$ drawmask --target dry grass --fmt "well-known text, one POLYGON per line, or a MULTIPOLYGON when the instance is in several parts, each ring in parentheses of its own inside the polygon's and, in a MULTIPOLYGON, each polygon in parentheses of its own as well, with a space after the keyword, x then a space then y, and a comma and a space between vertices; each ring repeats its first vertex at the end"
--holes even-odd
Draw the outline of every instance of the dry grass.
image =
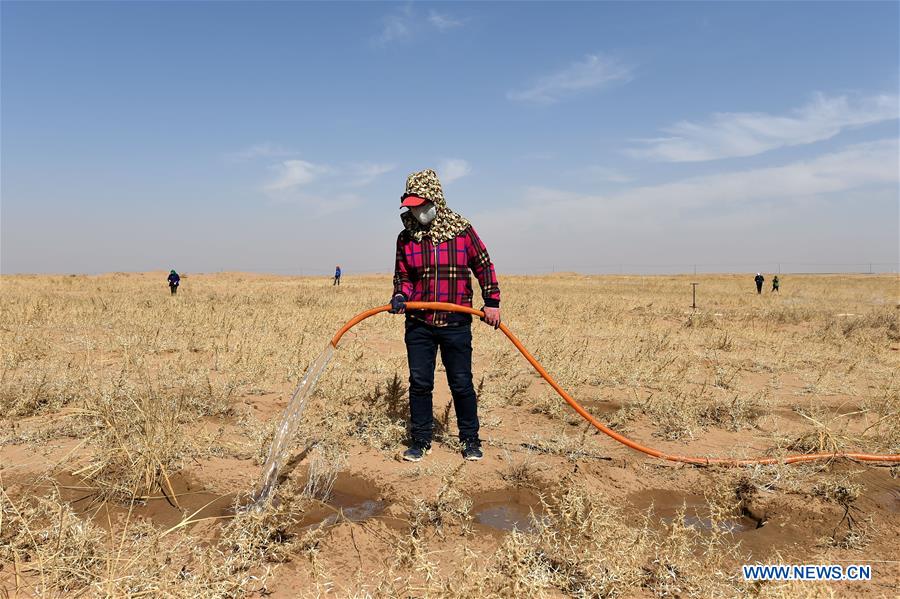
MULTIPOLYGON (((278 590, 286 575, 309 595, 466 597, 559 596, 786 596, 807 590, 784 585, 747 586, 735 576, 745 550, 719 526, 700 532, 679 517, 663 522, 650 511, 637 513, 624 498, 626 488, 691 487, 704 493, 712 519, 784 514, 812 501, 823 510, 812 548, 824 555, 858 559, 893 528, 865 502, 859 475, 842 473, 836 464, 758 467, 738 472, 708 471, 709 480, 651 464, 594 434, 534 374, 513 348, 485 328, 475 333, 476 372, 487 461, 458 469, 453 411, 447 394, 435 397, 437 455, 415 467, 394 461, 407 435, 406 363, 396 317, 370 318, 346 336, 311 400, 293 448, 305 457, 305 477, 291 474, 268 510, 202 520, 188 509, 178 525, 163 527, 141 517, 148 496, 179 498, 171 480, 213 464, 242 467, 240 475, 222 483, 228 492, 249 491, 283 402, 339 324, 363 309, 386 302, 387 278, 348 279, 339 291, 318 280, 227 274, 186 277, 180 295, 171 297, 156 275, 109 275, 98 277, 3 277, 0 308, 0 446, 17 461, 3 464, 0 508, 0 587, 39 595, 231 597, 278 590), (409 521, 399 531, 343 520, 331 527, 303 529, 311 499, 327 499, 338 473, 349 469, 384 484, 395 517, 409 521), (474 488, 535 488, 546 494, 532 531, 508 533, 491 544, 473 521, 474 488), (99 524, 53 492, 28 492, 30 477, 52 477, 61 471, 80 474, 127 518, 99 524)), ((709 277, 698 290, 701 309, 691 311, 689 279, 676 277, 503 277, 505 321, 574 397, 612 408, 597 416, 645 442, 688 454, 695 442, 722 455, 847 450, 900 453, 900 378, 896 373, 899 331, 895 281, 889 277, 785 277, 782 295, 759 297, 743 277, 709 277)))

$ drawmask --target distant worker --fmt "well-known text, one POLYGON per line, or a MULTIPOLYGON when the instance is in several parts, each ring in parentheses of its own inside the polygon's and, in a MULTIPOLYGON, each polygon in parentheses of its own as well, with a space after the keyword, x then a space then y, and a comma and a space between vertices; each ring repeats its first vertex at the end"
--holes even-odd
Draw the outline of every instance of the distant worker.
POLYGON ((758 294, 761 294, 762 287, 764 282, 764 277, 760 274, 762 273, 757 273, 757 274, 754 280, 755 280, 756 285, 758 294))
POLYGON ((342 274, 341 268, 339 264, 336 268, 334 276, 333 286, 336 285, 340 286, 340 281, 342 274))
POLYGON ((397 237, 393 295, 390 313, 406 313, 405 336, 409 370, 410 446, 403 454, 403 460, 417 462, 430 451, 434 426, 433 409, 433 393, 436 359, 439 349, 451 392, 464 460, 482 460, 476 392, 473 385, 471 315, 457 312, 406 310, 406 301, 444 302, 471 307, 473 295, 470 272, 474 273, 480 285, 485 323, 496 328, 500 326, 500 291, 493 264, 485 246, 469 222, 447 206, 438 176, 433 170, 428 169, 412 174, 407 178, 405 192, 401 197, 401 206, 410 209, 400 215, 404 228, 397 237))
POLYGON ((780 282, 778 277, 777 275, 773 277, 772 286, 772 292, 779 292, 779 288, 780 282))
POLYGON ((171 295, 176 295, 178 287, 180 283, 180 278, 177 272, 173 268, 170 272, 168 278, 168 282, 170 289, 171 295))

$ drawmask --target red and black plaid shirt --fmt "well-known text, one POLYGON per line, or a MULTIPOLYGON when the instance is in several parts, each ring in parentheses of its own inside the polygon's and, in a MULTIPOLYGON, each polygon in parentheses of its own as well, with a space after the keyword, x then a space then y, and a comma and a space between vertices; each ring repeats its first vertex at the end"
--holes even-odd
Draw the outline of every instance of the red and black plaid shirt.
MULTIPOLYGON (((473 228, 469 226, 455 238, 435 245, 427 235, 418 243, 405 230, 398 235, 394 280, 394 294, 403 294, 408 301, 445 302, 471 307, 473 294, 469 270, 474 273, 480 284, 484 305, 488 307, 499 307, 500 292, 495 270, 485 246, 473 228)), ((451 312, 410 311, 410 315, 435 326, 447 326, 451 312)))

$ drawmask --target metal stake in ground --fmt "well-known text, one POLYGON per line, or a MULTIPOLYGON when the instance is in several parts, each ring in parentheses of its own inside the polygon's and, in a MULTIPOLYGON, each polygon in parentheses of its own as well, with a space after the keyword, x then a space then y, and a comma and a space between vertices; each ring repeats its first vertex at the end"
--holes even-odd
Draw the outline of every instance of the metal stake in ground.
POLYGON ((693 297, 692 308, 696 310, 696 286, 699 284, 695 282, 691 283, 692 287, 693 297))

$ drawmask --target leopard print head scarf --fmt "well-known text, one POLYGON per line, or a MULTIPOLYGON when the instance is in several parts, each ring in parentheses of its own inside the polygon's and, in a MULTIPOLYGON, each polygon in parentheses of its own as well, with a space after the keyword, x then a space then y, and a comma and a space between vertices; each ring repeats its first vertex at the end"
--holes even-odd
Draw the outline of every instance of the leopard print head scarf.
POLYGON ((422 225, 408 212, 401 213, 401 219, 406 230, 413 239, 420 241, 426 236, 430 237, 434 243, 440 243, 454 238, 467 229, 470 225, 469 221, 451 210, 447 206, 439 179, 434 170, 428 169, 408 175, 406 183, 405 193, 425 198, 433 202, 437 212, 436 218, 427 226, 422 225))

